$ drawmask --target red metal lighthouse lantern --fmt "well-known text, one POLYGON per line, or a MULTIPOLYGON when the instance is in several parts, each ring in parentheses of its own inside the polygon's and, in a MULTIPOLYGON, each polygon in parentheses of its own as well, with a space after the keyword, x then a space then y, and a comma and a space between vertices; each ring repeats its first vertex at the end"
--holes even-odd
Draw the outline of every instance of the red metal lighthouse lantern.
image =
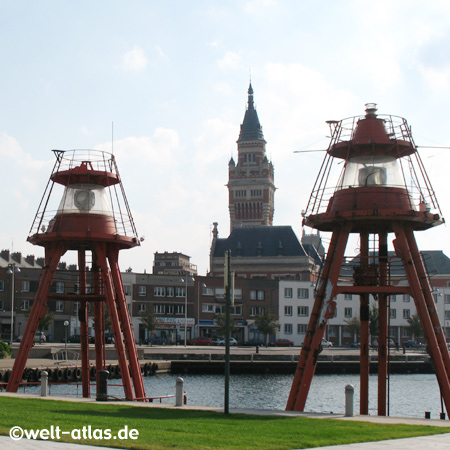
POLYGON ((9 392, 17 391, 39 321, 45 316, 52 295, 50 288, 61 257, 69 250, 78 252, 78 271, 75 276, 76 289, 72 292, 58 293, 58 300, 75 301, 79 304, 78 318, 80 322, 83 397, 90 397, 89 376, 90 372, 88 322, 88 304, 92 303, 94 311, 96 373, 105 369, 105 302, 108 308, 126 399, 145 399, 145 391, 118 262, 119 251, 140 245, 138 237, 118 171, 114 156, 105 152, 93 150, 76 150, 66 151, 54 150, 56 161, 28 238, 29 242, 45 247, 45 263, 30 315, 7 388, 9 392), (63 190, 62 198, 57 196, 58 187, 63 190))
POLYGON ((432 293, 432 288, 423 259, 415 240, 414 231, 426 230, 444 222, 435 196, 405 118, 376 115, 376 104, 367 104, 365 116, 329 122, 332 134, 331 141, 311 195, 304 218, 304 224, 322 231, 332 232, 331 243, 318 281, 315 300, 286 409, 303 411, 317 362, 321 342, 328 320, 335 315, 337 294, 359 294, 361 331, 360 346, 360 414, 368 414, 369 340, 369 294, 377 299, 379 313, 378 346, 378 415, 386 415, 388 334, 390 296, 397 294, 409 294, 414 300, 434 366, 441 393, 448 413, 450 413, 450 358, 445 337, 439 321, 432 293), (351 282, 341 280, 345 250, 351 233, 360 235, 360 253, 358 258, 353 258, 353 271, 351 282), (396 283, 391 270, 395 262, 404 269, 407 281, 406 286, 396 283), (394 245, 395 257, 388 254, 388 233, 395 233, 394 245), (331 184, 337 163, 341 169, 337 182, 331 184))

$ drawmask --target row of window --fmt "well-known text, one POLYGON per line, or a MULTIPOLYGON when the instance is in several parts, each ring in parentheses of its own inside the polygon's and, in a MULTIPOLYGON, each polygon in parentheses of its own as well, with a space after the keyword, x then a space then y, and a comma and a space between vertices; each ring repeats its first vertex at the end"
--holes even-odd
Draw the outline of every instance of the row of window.
MULTIPOLYGON (((186 293, 185 287, 165 287, 157 286, 153 288, 154 296, 159 297, 185 297, 186 293)), ((147 286, 143 285, 138 285, 138 296, 147 296, 147 286)))
MULTIPOLYGON (((309 289, 305 288, 297 288, 297 298, 300 299, 308 299, 309 297, 309 289)), ((288 287, 284 289, 284 297, 287 298, 293 298, 293 288, 290 288, 288 287)))

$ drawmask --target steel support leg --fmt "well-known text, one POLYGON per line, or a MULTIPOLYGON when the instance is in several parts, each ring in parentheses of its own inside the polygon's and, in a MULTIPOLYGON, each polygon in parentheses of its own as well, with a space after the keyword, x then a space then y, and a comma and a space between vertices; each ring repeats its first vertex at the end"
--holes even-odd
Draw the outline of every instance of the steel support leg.
MULTIPOLYGON (((378 397, 377 401, 378 405, 378 415, 383 416, 387 416, 387 388, 388 366, 389 349, 388 344, 389 331, 388 327, 389 319, 389 312, 386 294, 380 292, 378 296, 379 316, 378 351, 378 397)), ((380 285, 387 285, 387 234, 379 233, 379 256, 380 278, 380 285)))
MULTIPOLYGON (((361 294, 360 297, 360 377, 360 415, 368 415, 369 403, 369 371, 370 367, 369 346, 369 294, 361 294)), ((369 267, 369 233, 361 233, 360 238, 360 243, 361 251, 360 262, 361 266, 369 267)))
POLYGON ((96 247, 96 254, 98 259, 98 263, 102 271, 102 277, 106 292, 106 299, 110 316, 112 328, 114 336, 115 344, 122 380, 124 387, 125 397, 129 400, 135 400, 130 374, 126 357, 126 351, 122 337, 122 333, 115 298, 115 294, 106 257, 106 246, 99 243, 96 247))
MULTIPOLYGON (((81 300, 79 306, 78 315, 80 323, 81 346, 82 382, 82 394, 84 398, 90 398, 90 369, 89 346, 88 323, 88 306, 86 300, 81 300)), ((86 294, 86 263, 85 250, 81 248, 78 252, 79 283, 79 290, 80 296, 86 294)))
POLYGON ((30 314, 14 365, 11 374, 7 387, 7 392, 16 392, 22 379, 23 374, 30 350, 34 343, 34 336, 37 330, 40 320, 45 317, 47 310, 47 296, 51 286, 60 258, 65 252, 65 248, 60 242, 56 245, 45 248, 45 265, 42 271, 38 287, 30 314))
POLYGON ((116 303, 119 316, 125 341, 125 345, 127 353, 136 396, 137 399, 143 401, 146 396, 143 381, 142 374, 140 366, 132 328, 131 321, 128 309, 118 262, 119 249, 108 247, 107 255, 111 270, 112 277, 116 294, 116 303))
POLYGON ((334 313, 335 305, 333 292, 328 292, 329 287, 328 282, 334 287, 337 283, 338 277, 342 264, 349 233, 349 228, 340 228, 332 233, 333 234, 324 266, 319 278, 317 292, 308 327, 302 347, 299 360, 287 404, 286 410, 303 411, 309 391, 310 386, 315 369, 325 328, 329 315, 334 313), (325 308, 325 296, 329 294, 329 299, 325 308))
MULTIPOLYGON (((411 247, 403 227, 394 223, 396 238, 394 242, 394 246, 398 255, 402 260, 415 303, 417 312, 419 316, 426 340, 428 351, 433 361, 437 379, 440 389, 442 398, 446 408, 447 414, 450 414, 450 384, 449 377, 444 362, 444 357, 442 352, 438 343, 438 335, 443 332, 441 327, 435 327, 432 320, 424 294, 417 269, 417 265, 420 265, 421 257, 414 245, 411 247)), ((431 315, 435 314, 432 310, 431 315)))

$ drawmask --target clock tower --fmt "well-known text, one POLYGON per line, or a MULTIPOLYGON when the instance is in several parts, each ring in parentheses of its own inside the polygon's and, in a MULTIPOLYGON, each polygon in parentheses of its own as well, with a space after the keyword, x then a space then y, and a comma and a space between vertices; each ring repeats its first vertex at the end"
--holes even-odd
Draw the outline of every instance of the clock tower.
POLYGON ((265 148, 266 144, 253 99, 253 89, 250 82, 248 93, 248 104, 237 142, 238 149, 237 164, 232 157, 229 163, 229 179, 227 185, 229 192, 230 232, 236 227, 261 226, 272 226, 273 222, 275 185, 273 164, 267 158, 265 148))

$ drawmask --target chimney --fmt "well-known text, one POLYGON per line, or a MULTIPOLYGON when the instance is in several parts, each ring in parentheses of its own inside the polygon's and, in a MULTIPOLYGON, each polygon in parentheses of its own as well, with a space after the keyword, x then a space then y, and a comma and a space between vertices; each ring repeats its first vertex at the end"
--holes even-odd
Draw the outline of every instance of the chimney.
POLYGON ((0 256, 8 262, 9 262, 10 256, 10 251, 8 250, 3 250, 0 252, 0 256))
POLYGON ((38 257, 37 259, 36 257, 36 264, 40 266, 40 267, 44 267, 45 261, 46 260, 42 257, 38 257))
POLYGON ((35 262, 35 256, 33 255, 27 255, 27 257, 25 259, 28 264, 32 266, 34 266, 35 262))
POLYGON ((11 256, 13 260, 20 264, 21 262, 22 256, 20 252, 13 252, 11 256))

